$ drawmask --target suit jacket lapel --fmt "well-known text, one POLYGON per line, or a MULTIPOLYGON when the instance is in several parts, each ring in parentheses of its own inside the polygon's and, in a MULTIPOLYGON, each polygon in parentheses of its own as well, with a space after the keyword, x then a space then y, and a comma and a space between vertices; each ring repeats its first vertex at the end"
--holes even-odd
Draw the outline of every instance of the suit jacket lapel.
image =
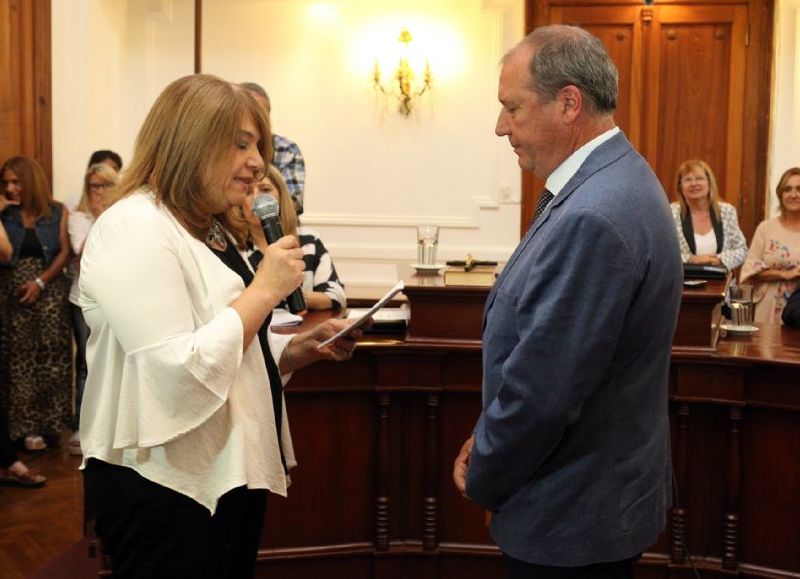
POLYGON ((482 333, 485 328, 488 315, 495 299, 497 290, 516 262, 531 242, 537 231, 548 220, 551 213, 567 200, 574 190, 594 174, 618 159, 632 150, 632 146, 621 131, 595 149, 584 162, 579 169, 556 196, 540 216, 538 220, 531 225, 525 236, 512 254, 492 288, 486 302, 483 314, 482 325, 482 333))

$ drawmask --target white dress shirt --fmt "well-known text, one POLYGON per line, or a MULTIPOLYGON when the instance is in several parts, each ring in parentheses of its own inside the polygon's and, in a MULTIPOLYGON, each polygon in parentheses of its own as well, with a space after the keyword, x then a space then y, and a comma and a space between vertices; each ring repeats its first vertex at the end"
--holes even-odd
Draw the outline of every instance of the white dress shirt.
POLYGON ((79 277, 80 273, 79 262, 84 243, 95 220, 93 214, 77 211, 70 210, 67 224, 70 243, 74 256, 68 265, 68 270, 72 278, 72 282, 68 298, 69 302, 77 306, 79 305, 79 277))
MULTIPOLYGON (((288 481, 281 462, 268 377, 257 337, 243 350, 243 324, 237 312, 229 306, 245 289, 240 277, 226 266, 203 242, 194 238, 150 192, 137 192, 119 201, 100 216, 90 232, 81 261, 80 304, 91 331, 87 347, 88 374, 81 415, 81 443, 85 465, 89 457, 132 468, 144 478, 188 496, 214 512, 219 498, 234 487, 262 488, 286 496, 288 481)), ((281 436, 287 467, 295 464, 284 404, 281 436)), ((269 333, 270 350, 277 361, 291 337, 269 333)))
POLYGON ((568 182, 577 172, 588 157, 595 149, 621 131, 615 126, 586 143, 575 151, 554 170, 546 180, 546 189, 552 193, 555 198, 568 182))

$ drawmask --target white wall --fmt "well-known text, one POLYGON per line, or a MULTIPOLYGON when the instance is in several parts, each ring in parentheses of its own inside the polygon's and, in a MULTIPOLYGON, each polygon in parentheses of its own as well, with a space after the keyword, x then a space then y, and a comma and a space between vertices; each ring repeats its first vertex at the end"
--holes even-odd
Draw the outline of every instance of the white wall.
POLYGON ((402 3, 361 0, 322 2, 295 0, 205 0, 203 16, 203 70, 236 81, 257 81, 271 93, 273 130, 298 142, 308 163, 304 223, 320 231, 347 285, 389 285, 395 271, 372 261, 376 258, 415 262, 415 225, 426 221, 441 225, 439 259, 463 258, 469 251, 485 258, 506 259, 518 240, 520 171, 507 144, 492 134, 497 111, 496 90, 498 62, 505 50, 523 36, 523 0, 408 0, 402 3), (408 27, 414 37, 413 46, 430 58, 434 87, 408 119, 396 113, 396 102, 377 95, 370 82, 375 57, 385 61, 384 78, 390 77, 396 61, 383 55, 396 50, 396 39, 403 27, 408 27), (516 203, 501 205, 499 190, 505 185, 516 203))
POLYGON ((775 19, 775 48, 770 150, 770 190, 767 200, 768 216, 778 215, 778 201, 774 192, 781 175, 787 168, 800 166, 800 0, 776 0, 775 19))
POLYGON ((52 3, 53 187, 56 198, 64 200, 80 194, 87 161, 93 150, 110 149, 118 152, 126 163, 130 159, 136 134, 154 100, 169 82, 193 71, 193 0, 60 0, 52 3))
MULTIPOLYGON (((204 0, 203 5, 203 71, 237 82, 249 80, 263 84, 272 96, 274 129, 298 142, 307 160, 306 223, 321 233, 348 287, 393 285, 396 270, 383 261, 416 262, 415 224, 425 222, 441 224, 439 260, 463 258, 468 251, 481 258, 507 259, 519 238, 520 172, 508 143, 494 135, 498 62, 503 53, 523 36, 524 0, 356 0, 321 2, 306 0, 204 0), (374 57, 394 64, 395 40, 404 26, 415 36, 412 46, 430 57, 434 87, 408 119, 396 113, 396 102, 377 95, 370 83, 374 57)), ((53 3, 54 191, 63 200, 79 192, 88 155, 97 148, 112 148, 129 161, 135 136, 149 107, 167 83, 193 71, 193 0, 74 0, 53 3)))

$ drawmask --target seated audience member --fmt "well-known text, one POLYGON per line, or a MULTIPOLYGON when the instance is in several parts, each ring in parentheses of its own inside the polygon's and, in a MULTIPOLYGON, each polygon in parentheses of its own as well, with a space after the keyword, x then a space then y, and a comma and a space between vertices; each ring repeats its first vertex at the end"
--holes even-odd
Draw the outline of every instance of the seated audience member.
POLYGON ((720 198, 715 176, 708 164, 701 160, 688 160, 681 164, 677 172, 676 187, 677 201, 671 204, 672 213, 676 224, 682 257, 684 263, 712 265, 724 265, 729 271, 741 266, 747 255, 746 240, 739 226, 736 210, 733 205, 723 202, 720 198))
MULTIPOLYGON (((260 224, 251 209, 253 195, 258 194, 268 194, 275 198, 279 205, 281 226, 284 234, 297 236, 304 255, 303 259, 305 264, 303 292, 309 310, 340 309, 346 307, 346 298, 343 284, 339 279, 330 255, 320 239, 313 230, 302 226, 298 227, 296 216, 289 192, 280 172, 273 166, 269 166, 266 175, 256 186, 249 196, 244 209, 250 228, 250 237, 253 248, 250 254, 251 263, 255 268, 260 261, 267 244, 260 224)), ((286 307, 284 303, 279 307, 286 307)))
POLYGON ((18 457, 9 438, 7 416, 4 408, 0 404, 0 486, 15 486, 31 488, 37 488, 43 486, 47 479, 41 473, 36 470, 28 468, 18 457))
POLYGON ((800 329, 800 289, 796 289, 789 297, 783 311, 782 318, 784 324, 800 329))
MULTIPOLYGON (((297 144, 286 137, 273 133, 272 137, 273 143, 273 157, 272 164, 277 167, 284 179, 289 192, 294 203, 297 217, 303 213, 303 204, 305 173, 305 165, 303 156, 297 144)), ((269 118, 271 111, 271 104, 268 94, 262 86, 253 82, 247 82, 240 85, 249 91, 266 112, 269 118)))
MULTIPOLYGON (((121 156, 116 152, 109 150, 97 150, 92 153, 87 165, 87 169, 92 166, 98 164, 104 164, 109 166, 118 174, 121 170, 123 166, 123 162, 121 156)), ((74 210, 80 202, 82 194, 72 196, 69 200, 64 202, 70 212, 74 210)))
POLYGON ((781 176, 776 191, 780 208, 780 216, 760 222, 755 232, 747 259, 742 269, 740 283, 751 282, 754 286, 753 297, 755 304, 755 321, 779 323, 787 298, 797 289, 800 282, 800 168, 795 167, 788 170, 781 176))
POLYGON ((83 194, 75 210, 68 215, 68 232, 74 257, 71 261, 69 268, 72 279, 69 298, 76 348, 75 355, 75 409, 74 430, 67 447, 70 454, 81 455, 80 441, 78 432, 81 406, 87 373, 86 356, 86 347, 89 331, 79 304, 80 291, 79 287, 80 261, 86 239, 93 224, 102 211, 106 201, 105 197, 117 184, 119 179, 117 173, 110 164, 100 162, 90 165, 84 179, 83 194))
POLYGON ((5 162, 1 169, 4 197, 0 204, 0 219, 12 251, 3 251, 5 259, 0 264, 0 357, 3 361, 1 381, 9 424, 9 433, 12 440, 23 440, 27 450, 42 450, 47 447, 46 438, 55 441, 68 426, 71 412, 72 370, 72 344, 67 297, 70 282, 62 273, 71 255, 67 231, 67 211, 61 203, 53 201, 46 175, 38 162, 28 157, 13 157, 5 162))

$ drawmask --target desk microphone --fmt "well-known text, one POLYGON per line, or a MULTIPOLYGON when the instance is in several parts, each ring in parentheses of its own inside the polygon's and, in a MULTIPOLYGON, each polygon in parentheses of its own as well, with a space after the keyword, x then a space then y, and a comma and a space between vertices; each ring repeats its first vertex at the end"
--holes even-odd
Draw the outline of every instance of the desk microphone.
MULTIPOLYGON (((279 207, 277 202, 271 195, 265 194, 259 194, 254 197, 252 209, 255 215, 259 219, 268 244, 272 244, 284 236, 279 218, 279 207)), ((286 299, 289 307, 289 311, 294 314, 308 309, 300 287, 291 292, 286 299)))

